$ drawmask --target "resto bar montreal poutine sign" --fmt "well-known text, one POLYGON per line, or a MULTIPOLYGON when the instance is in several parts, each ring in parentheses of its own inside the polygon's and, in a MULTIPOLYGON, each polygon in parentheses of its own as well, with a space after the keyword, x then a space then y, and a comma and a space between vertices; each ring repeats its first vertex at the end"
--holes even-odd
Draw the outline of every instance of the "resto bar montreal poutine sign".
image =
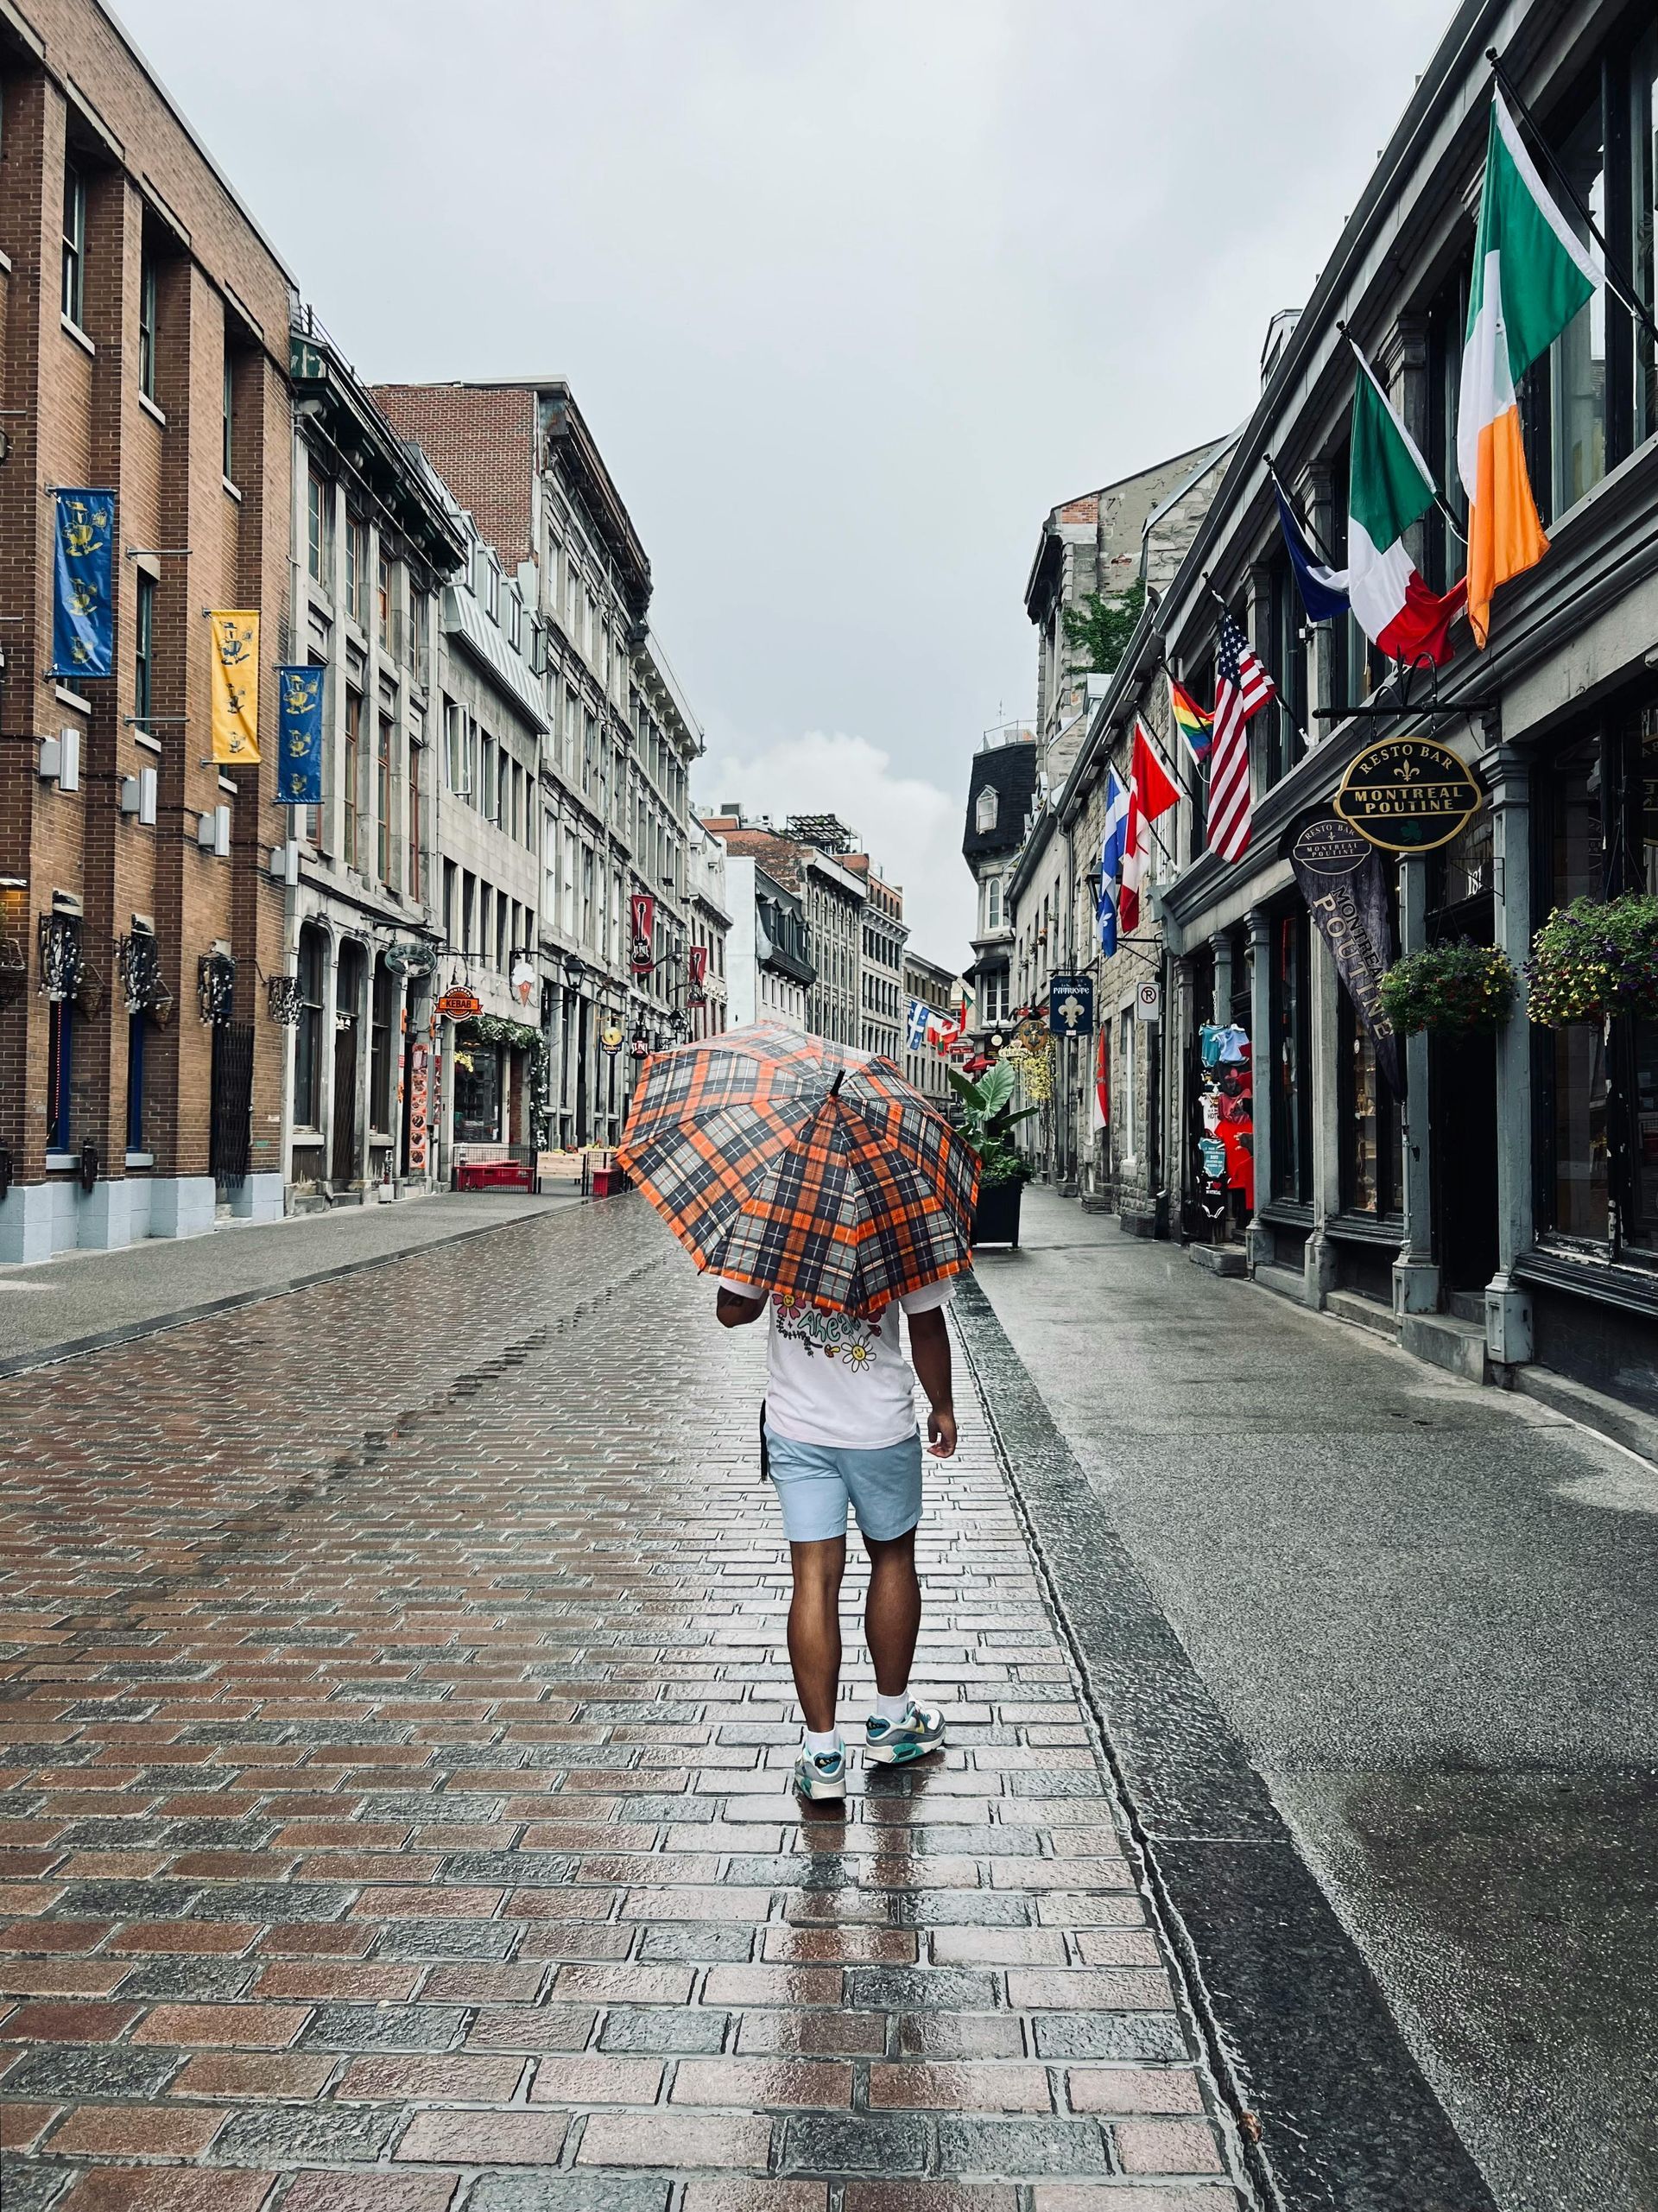
POLYGON ((1481 805, 1481 793, 1470 770, 1454 753, 1429 738, 1412 736, 1391 738, 1365 749, 1351 764, 1332 802, 1338 815, 1370 844, 1396 853, 1421 851, 1444 845, 1456 836, 1481 805))

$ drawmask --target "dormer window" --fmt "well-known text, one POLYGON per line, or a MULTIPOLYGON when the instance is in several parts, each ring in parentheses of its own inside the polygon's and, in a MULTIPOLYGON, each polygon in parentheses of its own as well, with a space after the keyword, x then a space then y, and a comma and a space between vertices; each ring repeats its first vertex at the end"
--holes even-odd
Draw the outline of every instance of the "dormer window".
POLYGON ((978 834, 988 834, 997 827, 999 807, 998 794, 993 787, 986 785, 978 794, 976 808, 976 830, 978 834))

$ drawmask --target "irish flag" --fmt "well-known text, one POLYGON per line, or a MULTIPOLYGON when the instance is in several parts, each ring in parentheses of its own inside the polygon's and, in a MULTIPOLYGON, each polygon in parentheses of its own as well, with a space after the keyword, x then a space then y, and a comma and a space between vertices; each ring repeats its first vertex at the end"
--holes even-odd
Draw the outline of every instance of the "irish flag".
POLYGON ((1460 582, 1443 598, 1432 593, 1417 570, 1405 542, 1406 533, 1434 504, 1434 484, 1424 458, 1361 354, 1351 419, 1347 570, 1345 580, 1351 613, 1368 638, 1389 656, 1412 667, 1425 657, 1438 667, 1450 658, 1449 624, 1465 601, 1467 584, 1460 582))
POLYGON ((1501 98, 1493 94, 1459 393, 1458 466, 1470 504, 1468 542, 1468 612, 1476 643, 1488 642, 1490 602, 1497 586, 1536 565, 1547 546, 1528 478, 1516 391, 1525 371, 1591 299, 1599 282, 1591 257, 1548 195, 1501 98))

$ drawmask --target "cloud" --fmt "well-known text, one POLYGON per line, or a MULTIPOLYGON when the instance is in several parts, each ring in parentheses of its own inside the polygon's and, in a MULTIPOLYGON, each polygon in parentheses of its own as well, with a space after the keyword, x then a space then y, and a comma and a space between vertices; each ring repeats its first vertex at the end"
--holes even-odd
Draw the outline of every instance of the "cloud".
POLYGON ((696 774, 696 804, 704 814, 737 801, 750 815, 769 814, 780 824, 790 814, 833 812, 854 832, 888 881, 902 886, 910 944, 925 955, 959 970, 968 961, 975 906, 973 883, 960 851, 965 798, 920 777, 895 773, 890 755, 862 736, 814 731, 754 747, 715 737, 696 774))

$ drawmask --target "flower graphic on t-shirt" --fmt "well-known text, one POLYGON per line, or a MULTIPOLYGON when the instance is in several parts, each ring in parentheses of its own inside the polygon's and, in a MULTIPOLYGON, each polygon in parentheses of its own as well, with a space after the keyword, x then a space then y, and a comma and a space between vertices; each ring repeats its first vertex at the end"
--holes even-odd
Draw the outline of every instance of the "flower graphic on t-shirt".
POLYGON ((820 1356, 832 1364, 838 1353, 844 1365, 858 1372, 875 1364, 875 1347, 880 1338, 880 1325, 858 1316, 816 1306, 793 1292, 773 1293, 773 1315, 779 1338, 800 1347, 810 1357, 820 1356))

